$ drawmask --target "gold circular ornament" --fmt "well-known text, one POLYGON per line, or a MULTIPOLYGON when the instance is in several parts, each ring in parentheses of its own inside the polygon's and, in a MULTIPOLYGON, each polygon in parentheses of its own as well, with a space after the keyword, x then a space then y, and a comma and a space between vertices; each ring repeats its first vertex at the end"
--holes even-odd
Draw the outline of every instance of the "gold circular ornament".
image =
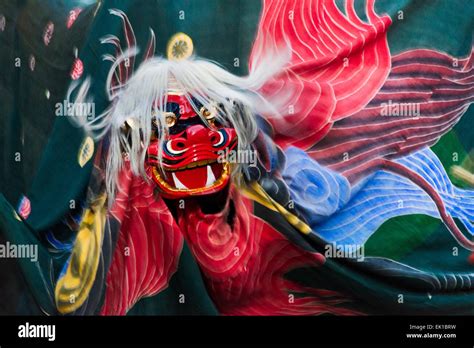
POLYGON ((185 33, 180 32, 173 35, 168 42, 167 49, 167 59, 177 61, 183 60, 188 58, 192 55, 194 47, 192 39, 185 33))
POLYGON ((167 126, 170 127, 174 126, 176 124, 177 120, 177 119, 176 115, 172 112, 166 112, 165 114, 165 118, 167 126))
POLYGON ((205 107, 201 107, 200 112, 205 119, 210 120, 208 119, 212 119, 216 116, 212 113, 206 108, 205 107))
POLYGON ((215 120, 217 112, 216 108, 213 106, 210 110, 203 106, 200 110, 200 114, 205 118, 210 126, 215 126, 215 120))

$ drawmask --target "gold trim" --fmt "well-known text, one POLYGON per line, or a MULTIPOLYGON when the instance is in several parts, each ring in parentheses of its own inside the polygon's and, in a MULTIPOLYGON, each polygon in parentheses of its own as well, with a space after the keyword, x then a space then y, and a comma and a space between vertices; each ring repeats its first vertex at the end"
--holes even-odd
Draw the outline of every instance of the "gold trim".
POLYGON ((161 176, 156 166, 152 166, 152 173, 155 179, 159 181, 160 185, 161 185, 171 192, 180 193, 186 193, 192 195, 204 192, 212 189, 224 183, 224 181, 228 179, 230 174, 230 165, 227 161, 223 165, 223 171, 220 177, 210 186, 192 189, 180 189, 170 186, 161 176))

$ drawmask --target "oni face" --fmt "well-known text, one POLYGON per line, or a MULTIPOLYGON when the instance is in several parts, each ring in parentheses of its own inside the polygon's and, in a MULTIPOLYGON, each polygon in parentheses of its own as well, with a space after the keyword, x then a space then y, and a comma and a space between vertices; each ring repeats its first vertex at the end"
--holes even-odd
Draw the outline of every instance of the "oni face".
POLYGON ((147 153, 147 164, 151 170, 153 180, 157 184, 165 198, 181 198, 189 196, 205 195, 220 191, 227 185, 230 179, 230 164, 222 160, 221 153, 234 149, 237 145, 237 137, 234 129, 225 127, 219 124, 215 117, 214 111, 206 109, 194 100, 206 122, 198 115, 184 95, 168 95, 165 115, 169 133, 162 141, 152 137, 147 153), (162 151, 162 161, 160 164, 158 155, 160 147, 162 151), (160 165, 163 170, 159 171, 160 165))

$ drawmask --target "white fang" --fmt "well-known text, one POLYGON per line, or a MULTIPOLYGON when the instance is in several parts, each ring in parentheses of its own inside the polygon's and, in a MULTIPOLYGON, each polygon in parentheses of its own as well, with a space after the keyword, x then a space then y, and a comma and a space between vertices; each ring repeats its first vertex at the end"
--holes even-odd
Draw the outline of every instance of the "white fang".
POLYGON ((174 182, 176 188, 181 189, 188 189, 177 177, 175 173, 173 171, 172 175, 174 182))
POLYGON ((216 180, 215 176, 214 175, 210 165, 207 165, 207 180, 205 186, 206 187, 211 186, 216 180))

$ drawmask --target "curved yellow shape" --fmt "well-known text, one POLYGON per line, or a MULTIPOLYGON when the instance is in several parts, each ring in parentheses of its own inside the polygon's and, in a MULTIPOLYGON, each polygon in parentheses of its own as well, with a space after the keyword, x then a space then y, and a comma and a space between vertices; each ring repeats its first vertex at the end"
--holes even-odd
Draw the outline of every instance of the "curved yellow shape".
POLYGON ((268 209, 279 212, 292 226, 302 233, 306 235, 311 233, 312 229, 306 223, 290 212, 284 207, 273 199, 257 182, 253 182, 247 187, 245 186, 240 188, 245 195, 268 208, 268 209))
POLYGON ((81 145, 78 152, 78 163, 80 167, 84 167, 84 166, 92 157, 94 153, 94 143, 93 139, 89 136, 86 136, 81 144, 81 145))
POLYGON ((85 210, 83 216, 67 269, 65 273, 58 280, 55 289, 55 300, 58 311, 63 314, 71 313, 76 310, 84 303, 88 296, 94 282, 96 275, 100 257, 106 218, 106 194, 103 193, 85 210))
POLYGON ((462 181, 471 186, 474 186, 474 174, 469 171, 461 166, 454 165, 452 166, 451 167, 451 174, 462 181))

